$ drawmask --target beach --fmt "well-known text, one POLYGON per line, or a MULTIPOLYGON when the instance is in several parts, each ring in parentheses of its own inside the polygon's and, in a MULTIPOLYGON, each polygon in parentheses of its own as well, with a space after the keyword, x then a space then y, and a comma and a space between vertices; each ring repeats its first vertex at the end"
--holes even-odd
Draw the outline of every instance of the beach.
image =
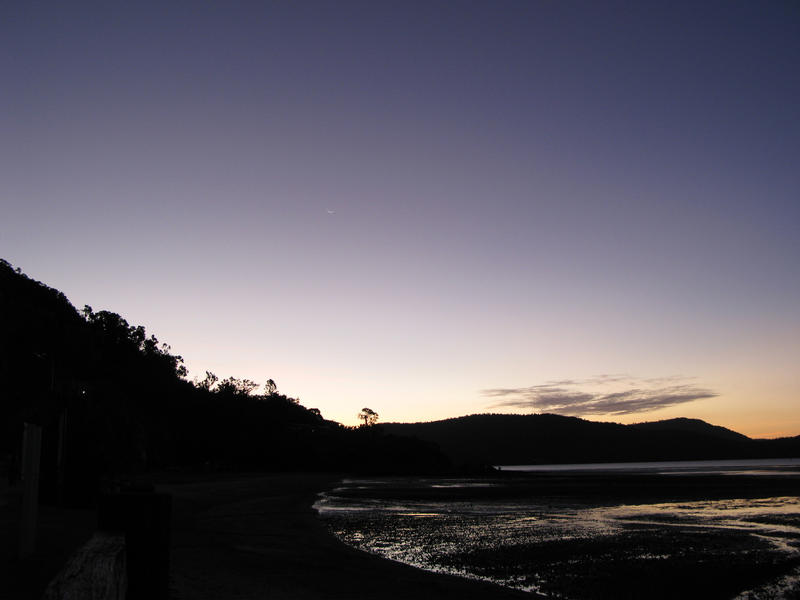
POLYGON ((158 489, 172 494, 174 503, 172 554, 173 598, 202 600, 267 598, 292 600, 315 599, 475 598, 498 599, 532 597, 526 594, 486 583, 427 572, 350 548, 329 533, 312 508, 318 493, 336 485, 341 477, 327 474, 289 474, 218 479, 197 483, 166 483, 158 485, 158 489))

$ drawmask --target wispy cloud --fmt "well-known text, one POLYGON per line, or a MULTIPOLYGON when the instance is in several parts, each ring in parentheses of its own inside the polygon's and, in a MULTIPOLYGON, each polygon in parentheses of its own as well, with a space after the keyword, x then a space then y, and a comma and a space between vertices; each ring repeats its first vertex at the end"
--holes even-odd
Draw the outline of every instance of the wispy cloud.
POLYGON ((482 390, 483 395, 498 399, 493 408, 510 408, 541 412, 551 412, 569 415, 621 415, 645 412, 718 396, 714 391, 694 384, 692 378, 677 376, 644 379, 623 375, 611 375, 607 374, 581 380, 572 379, 552 381, 542 384, 519 388, 498 388, 482 390))

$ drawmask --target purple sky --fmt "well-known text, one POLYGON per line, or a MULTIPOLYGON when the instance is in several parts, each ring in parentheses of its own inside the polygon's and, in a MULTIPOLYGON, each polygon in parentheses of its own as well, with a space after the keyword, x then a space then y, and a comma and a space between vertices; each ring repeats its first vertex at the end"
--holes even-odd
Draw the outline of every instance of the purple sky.
POLYGON ((530 389, 554 389, 581 402, 551 405, 557 411, 629 422, 683 415, 702 418, 754 435, 799 434, 800 422, 800 6, 795 2, 201 2, 10 2, 0 3, 0 255, 33 277, 65 292, 74 305, 113 310, 172 345, 193 373, 277 380, 280 389, 336 420, 354 424, 360 407, 370 406, 385 420, 427 420, 493 410, 531 411, 530 389), (616 398, 608 413, 596 400, 616 398), (496 390, 517 390, 521 395, 496 397, 496 390))

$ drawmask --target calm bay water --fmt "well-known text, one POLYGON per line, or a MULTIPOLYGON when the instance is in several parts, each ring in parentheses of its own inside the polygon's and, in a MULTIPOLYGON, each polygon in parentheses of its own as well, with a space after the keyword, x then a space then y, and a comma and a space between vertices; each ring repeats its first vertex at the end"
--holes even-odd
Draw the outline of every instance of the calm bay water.
POLYGON ((678 472, 687 473, 730 473, 753 474, 773 474, 777 473, 796 474, 800 466, 800 458, 780 458, 778 459, 748 459, 681 461, 665 461, 610 463, 551 464, 537 465, 500 465, 496 467, 501 470, 516 472, 574 472, 578 471, 607 472, 647 472, 670 473, 678 472))
POLYGON ((499 584, 556 598, 796 598, 800 593, 800 500, 796 494, 759 497, 752 489, 764 482, 800 478, 798 461, 704 461, 693 463, 645 463, 605 466, 572 465, 516 467, 529 473, 504 478, 458 479, 424 478, 350 479, 319 499, 315 507, 332 532, 352 546, 428 570, 493 581, 499 584), (610 494, 600 498, 595 492, 608 476, 619 488, 680 480, 682 493, 695 494, 691 500, 630 502, 610 494), (718 490, 717 474, 734 475, 748 493, 739 498, 703 499, 704 490, 718 490), (588 501, 580 486, 594 492, 588 501), (563 481, 572 486, 565 495, 563 481))

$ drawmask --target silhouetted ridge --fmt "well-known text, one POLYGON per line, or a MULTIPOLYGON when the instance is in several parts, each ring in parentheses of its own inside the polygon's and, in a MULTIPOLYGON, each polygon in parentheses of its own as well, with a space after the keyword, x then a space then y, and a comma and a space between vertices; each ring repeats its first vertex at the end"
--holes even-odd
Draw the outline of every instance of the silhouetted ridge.
POLYGON ((724 439, 736 441, 743 441, 751 439, 742 434, 723 427, 710 424, 698 419, 680 418, 674 418, 666 420, 633 424, 629 427, 645 431, 669 431, 694 433, 724 439))
POLYGON ((99 477, 179 466, 192 466, 206 469, 323 470, 402 473, 442 470, 448 463, 435 444, 388 435, 379 427, 348 428, 324 419, 319 410, 303 407, 298 400, 280 393, 270 378, 261 395, 254 392, 260 386, 249 380, 230 377, 220 380, 210 372, 202 382, 187 382, 182 358, 139 326, 132 326, 118 314, 86 307, 79 313, 62 293, 32 279, 0 259, 0 391, 0 468, 18 466, 23 422, 37 423, 43 427, 42 492, 45 497, 53 494, 60 421, 66 425, 64 443, 66 491, 74 497, 95 493, 99 477))
POLYGON ((628 462, 642 461, 793 457, 800 456, 800 437, 775 440, 753 440, 739 433, 695 419, 682 418, 630 425, 587 421, 579 418, 548 414, 524 415, 496 414, 479 414, 433 422, 405 424, 393 423, 383 425, 388 432, 411 436, 438 444, 451 460, 460 464, 522 464, 628 462))

